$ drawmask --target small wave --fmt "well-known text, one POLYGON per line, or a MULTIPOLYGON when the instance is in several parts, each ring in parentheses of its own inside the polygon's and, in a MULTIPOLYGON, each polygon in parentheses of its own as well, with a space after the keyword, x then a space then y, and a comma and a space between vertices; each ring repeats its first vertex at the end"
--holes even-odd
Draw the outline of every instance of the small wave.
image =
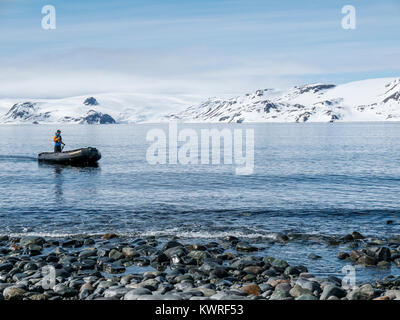
POLYGON ((35 236, 49 238, 67 238, 83 236, 84 237, 97 237, 113 231, 121 237, 131 238, 136 237, 159 237, 163 238, 176 236, 185 239, 214 239, 223 238, 229 236, 233 236, 242 239, 276 240, 277 233, 259 232, 254 232, 250 233, 239 231, 223 232, 225 231, 199 231, 195 232, 191 231, 181 231, 177 229, 165 229, 161 230, 137 231, 124 232, 120 232, 113 230, 98 232, 90 232, 86 233, 82 232, 71 233, 49 232, 34 232, 0 233, 0 236, 20 237, 27 236, 35 236))

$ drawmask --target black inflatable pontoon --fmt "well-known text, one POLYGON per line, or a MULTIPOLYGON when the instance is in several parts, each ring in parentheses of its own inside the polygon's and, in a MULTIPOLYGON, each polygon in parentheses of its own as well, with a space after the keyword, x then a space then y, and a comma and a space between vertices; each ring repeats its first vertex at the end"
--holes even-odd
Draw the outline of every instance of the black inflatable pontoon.
POLYGON ((89 147, 68 151, 64 151, 59 153, 49 152, 43 152, 38 155, 38 161, 43 162, 55 163, 62 164, 92 164, 96 162, 101 159, 101 154, 96 148, 89 147))

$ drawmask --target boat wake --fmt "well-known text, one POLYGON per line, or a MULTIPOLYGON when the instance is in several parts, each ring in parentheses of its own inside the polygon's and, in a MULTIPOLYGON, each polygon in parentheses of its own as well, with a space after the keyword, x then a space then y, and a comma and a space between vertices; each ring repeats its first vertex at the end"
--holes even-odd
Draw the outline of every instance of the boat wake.
POLYGON ((37 157, 20 155, 0 155, 0 162, 28 162, 37 161, 37 157))

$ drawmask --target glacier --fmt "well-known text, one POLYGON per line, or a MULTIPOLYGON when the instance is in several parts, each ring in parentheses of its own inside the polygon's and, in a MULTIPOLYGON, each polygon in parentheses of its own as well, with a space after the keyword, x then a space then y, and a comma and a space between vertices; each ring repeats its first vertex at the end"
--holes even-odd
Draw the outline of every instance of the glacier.
POLYGON ((265 89, 258 90, 253 93, 227 99, 210 98, 199 105, 192 106, 178 113, 171 113, 164 120, 176 120, 186 122, 232 122, 236 123, 249 122, 329 122, 346 121, 350 122, 367 121, 400 121, 400 78, 384 78, 365 80, 338 85, 330 84, 316 84, 296 86, 287 90, 265 89))
POLYGON ((282 122, 323 122, 400 121, 400 78, 379 78, 359 81, 336 85, 320 83, 296 86, 285 90, 273 89, 259 89, 253 92, 230 98, 209 98, 204 100, 198 96, 181 95, 175 96, 152 94, 124 93, 106 93, 57 99, 0 99, 0 123, 18 124, 25 123, 45 124, 52 123, 100 124, 127 123, 153 123, 175 121, 193 123, 209 122, 214 123, 282 122))

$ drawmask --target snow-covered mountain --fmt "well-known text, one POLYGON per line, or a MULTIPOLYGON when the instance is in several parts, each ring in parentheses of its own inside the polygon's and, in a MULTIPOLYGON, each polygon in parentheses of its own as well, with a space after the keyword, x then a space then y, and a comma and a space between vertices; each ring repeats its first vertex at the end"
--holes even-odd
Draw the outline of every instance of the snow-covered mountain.
POLYGON ((400 78, 385 78, 379 79, 366 80, 339 85, 327 84, 315 84, 295 87, 284 91, 272 89, 258 90, 254 93, 229 99, 222 99, 212 98, 198 105, 192 106, 181 112, 171 114, 164 119, 167 121, 173 119, 188 122, 313 122, 356 121, 400 121, 400 78))
POLYGON ((106 124, 116 123, 157 122, 163 116, 172 111, 181 111, 189 105, 200 102, 199 97, 187 96, 174 97, 161 95, 114 93, 102 94, 82 96, 59 99, 6 99, 0 100, 0 123, 37 123, 41 124, 52 123, 106 124))
POLYGON ((258 90, 253 93, 228 99, 211 98, 199 104, 199 98, 191 96, 175 97, 159 95, 129 94, 123 93, 90 95, 60 99, 6 99, 0 100, 0 123, 72 123, 93 124, 159 122, 174 120, 186 122, 321 122, 348 121, 400 121, 400 78, 385 78, 366 80, 339 85, 327 84, 314 84, 294 87, 288 90, 264 89, 258 90))

